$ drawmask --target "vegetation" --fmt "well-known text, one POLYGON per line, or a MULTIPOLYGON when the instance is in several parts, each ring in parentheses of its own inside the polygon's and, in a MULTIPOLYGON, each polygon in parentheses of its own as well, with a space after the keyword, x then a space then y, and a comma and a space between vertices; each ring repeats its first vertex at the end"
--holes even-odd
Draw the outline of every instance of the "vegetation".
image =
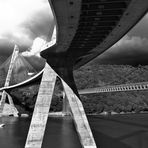
MULTIPOLYGON (((100 65, 96 62, 94 61, 90 63, 79 69, 74 73, 75 77, 75 79, 78 89, 92 88, 95 87, 111 85, 124 84, 128 83, 143 82, 148 81, 148 66, 141 66, 135 67, 127 65, 100 65)), ((89 113, 100 113, 104 111, 111 112, 113 111, 118 113, 123 112, 135 112, 148 111, 148 91, 132 91, 128 92, 121 92, 103 93, 87 95, 81 95, 81 99, 83 103, 86 112, 89 113)))
MULTIPOLYGON (((131 83, 148 81, 148 66, 141 66, 135 67, 127 65, 99 65, 97 61, 94 60, 86 65, 75 71, 74 74, 75 79, 78 89, 92 88, 95 87, 111 85, 131 83)), ((80 96, 84 106, 86 113, 100 113, 104 111, 110 112, 114 111, 119 113, 122 112, 135 112, 148 111, 148 91, 133 91, 129 92, 123 92, 103 93, 87 95, 82 95, 80 96)), ((14 89, 9 92, 12 96, 14 99, 15 104, 21 106, 27 110, 32 112, 33 110, 37 95, 39 87, 39 84, 35 84, 33 85, 14 89)), ((56 85, 57 83, 57 87, 55 89, 55 94, 53 97, 52 105, 50 110, 53 111, 60 111, 62 108, 62 99, 60 95, 62 88, 62 87, 59 80, 57 80, 56 85)), ((5 68, 1 68, 0 71, 0 86, 4 85, 5 74, 6 72, 5 68)), ((18 75, 14 75, 12 81, 11 79, 11 84, 17 83, 19 82, 14 82, 19 76, 19 80, 20 82, 23 74, 24 77, 25 70, 24 72, 21 68, 21 73, 18 75)))

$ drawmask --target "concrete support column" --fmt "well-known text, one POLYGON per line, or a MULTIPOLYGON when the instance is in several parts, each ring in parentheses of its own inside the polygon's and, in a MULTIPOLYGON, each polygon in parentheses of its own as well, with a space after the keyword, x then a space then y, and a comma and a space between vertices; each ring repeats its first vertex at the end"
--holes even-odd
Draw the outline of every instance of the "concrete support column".
POLYGON ((2 115, 4 106, 6 99, 6 94, 5 89, 2 93, 0 104, 0 118, 2 115))
MULTIPOLYGON (((11 75, 15 61, 16 57, 17 58, 19 51, 18 47, 19 46, 15 45, 11 59, 8 71, 5 82, 4 87, 5 87, 9 86, 9 82, 10 82, 11 75)), ((0 116, 2 116, 4 106, 6 98, 6 93, 7 92, 3 91, 0 104, 0 116)))
POLYGON ((14 104, 11 96, 7 93, 9 103, 11 107, 12 113, 14 117, 18 117, 18 113, 19 113, 14 104))
POLYGON ((40 86, 39 91, 36 102, 33 114, 32 119, 29 130, 26 142, 25 148, 41 148, 44 135, 47 121, 49 111, 52 97, 53 95, 54 88, 56 79, 56 73, 52 70, 48 64, 47 65, 46 63, 45 68, 42 78, 40 86))
POLYGON ((66 115, 70 115, 71 113, 70 108, 66 95, 64 91, 62 92, 63 98, 63 108, 62 112, 64 116, 66 115))
POLYGON ((89 124, 84 110, 83 106, 81 102, 77 96, 69 86, 62 80, 62 82, 67 98, 71 109, 72 115, 73 118, 75 123, 76 129, 80 138, 80 141, 83 148, 97 148, 97 147, 94 140, 89 124))
MULTIPOLYGON (((48 64, 46 64, 39 90, 32 118, 26 142, 25 148, 41 148, 44 135, 48 116, 50 106, 52 97, 53 95, 54 87, 56 79, 56 74, 48 64)), ((67 113, 67 112, 71 111, 71 114, 74 120, 76 127, 76 129, 80 138, 80 142, 81 142, 83 148, 96 148, 96 146, 90 127, 81 102, 79 99, 78 94, 74 93, 75 90, 77 92, 73 78, 72 72, 68 74, 68 69, 66 73, 64 73, 67 78, 66 81, 69 83, 70 80, 70 86, 72 86, 72 90, 66 82, 61 79, 64 89, 65 93, 64 102, 64 109, 63 111, 67 113)), ((64 74, 63 77, 64 79, 64 74)))

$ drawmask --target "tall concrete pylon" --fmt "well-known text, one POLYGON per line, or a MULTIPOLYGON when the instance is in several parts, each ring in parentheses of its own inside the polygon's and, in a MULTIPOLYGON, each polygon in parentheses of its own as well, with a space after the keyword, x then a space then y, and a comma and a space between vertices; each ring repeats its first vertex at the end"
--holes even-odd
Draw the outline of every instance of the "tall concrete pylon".
MULTIPOLYGON (((25 146, 25 148, 41 148, 45 131, 49 112, 50 107, 55 85, 57 75, 55 71, 46 63, 45 67, 40 86, 39 91, 36 102, 33 114, 32 119, 29 130, 25 146)), ((69 86, 61 79, 65 93, 66 98, 65 107, 65 112, 68 112, 67 108, 68 108, 76 126, 76 129, 80 138, 80 142, 81 142, 83 148, 97 148, 86 116, 83 106, 81 102, 77 96, 69 86)))
MULTIPOLYGON (((18 113, 19 113, 14 104, 12 97, 9 95, 11 94, 9 94, 6 92, 5 91, 7 98, 8 96, 8 100, 9 106, 5 104, 4 103, 4 106, 2 114, 3 115, 7 116, 12 115, 15 117, 18 117, 18 113), (5 110, 5 105, 7 106, 5 110), (8 107, 9 107, 9 108, 8 109, 8 107)), ((0 92, 0 95, 2 95, 2 92, 0 92)))
POLYGON ((8 99, 8 101, 10 105, 11 109, 11 113, 14 117, 18 117, 18 113, 19 113, 14 104, 12 97, 7 93, 8 99))
POLYGON ((86 116, 83 106, 80 100, 70 87, 62 80, 62 82, 65 92, 66 96, 71 112, 71 114, 75 123, 77 132, 80 138, 80 141, 83 148, 97 148, 93 135, 91 131, 91 129, 89 125, 89 123, 86 116))
POLYGON ((65 91, 62 92, 63 103, 63 107, 62 112, 63 116, 71 115, 70 107, 68 101, 65 91))
POLYGON ((27 138, 25 148, 41 148, 44 135, 49 111, 52 97, 56 80, 56 74, 50 67, 47 63, 46 63, 44 71, 41 82, 40 86, 39 91, 36 102, 33 114, 30 126, 27 138))
MULTIPOLYGON (((15 61, 16 57, 17 58, 19 51, 19 49, 17 45, 15 45, 14 48, 11 59, 8 71, 5 82, 4 87, 10 86, 9 85, 9 84, 11 77, 12 72, 15 61)), ((6 95, 7 95, 5 91, 5 89, 2 93, 2 95, 0 103, 0 116, 2 116, 4 106, 6 99, 6 95)))

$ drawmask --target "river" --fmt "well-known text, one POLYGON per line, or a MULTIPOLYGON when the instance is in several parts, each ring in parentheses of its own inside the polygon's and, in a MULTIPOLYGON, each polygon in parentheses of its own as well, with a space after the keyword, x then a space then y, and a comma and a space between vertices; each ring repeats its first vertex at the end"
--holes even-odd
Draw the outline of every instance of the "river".
MULTIPOLYGON (((128 114, 124 115, 120 115, 98 116, 100 115, 94 116, 88 116, 89 122, 98 148, 148 148, 148 114, 128 114)), ((46 130, 42 148, 82 148, 76 131, 75 132, 75 127, 71 118, 69 117, 63 117, 65 118, 59 117, 50 117, 49 116, 46 130)), ((0 128, 0 148, 22 148, 24 147, 30 122, 30 118, 23 118, 7 117, 3 117, 0 119, 0 123, 4 123, 5 124, 5 128, 0 128)))

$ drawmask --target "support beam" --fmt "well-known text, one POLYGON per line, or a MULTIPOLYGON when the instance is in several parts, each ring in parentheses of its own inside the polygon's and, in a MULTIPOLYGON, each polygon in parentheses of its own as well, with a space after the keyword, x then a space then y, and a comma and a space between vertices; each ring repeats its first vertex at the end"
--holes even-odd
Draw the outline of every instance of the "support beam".
MULTIPOLYGON (((25 148, 41 148, 44 135, 46 127, 47 120, 50 107, 51 101, 53 94, 57 75, 47 63, 46 64, 45 69, 43 75, 39 90, 32 118, 26 142, 25 148)), ((64 112, 69 113, 70 110, 75 123, 77 132, 78 132, 82 146, 84 148, 96 148, 96 146, 90 127, 86 116, 81 102, 78 97, 77 97, 69 86, 61 79, 64 89, 66 95, 64 102, 64 112)), ((73 87, 76 84, 72 84, 73 87)), ((70 76, 71 78, 74 76, 70 76)), ((71 82, 74 83, 74 81, 71 82)))
MULTIPOLYGON (((5 91, 5 95, 8 97, 8 101, 10 106, 10 111, 11 109, 10 114, 13 114, 14 117, 18 117, 19 112, 18 111, 14 104, 12 97, 6 92, 5 91)), ((4 110, 3 108, 3 114, 7 115, 5 114, 7 113, 4 113, 5 108, 4 110)), ((2 92, 0 92, 0 97, 2 94, 2 92)), ((5 106, 5 105, 4 104, 4 106, 5 106)), ((8 113, 8 115, 9 115, 9 114, 8 113)))
MULTIPOLYGON (((10 86, 9 85, 9 84, 11 77, 12 72, 15 61, 16 57, 17 58, 19 51, 19 49, 17 45, 15 45, 14 48, 12 56, 9 67, 5 82, 4 87, 10 86)), ((6 98, 6 94, 5 89, 2 93, 2 95, 0 105, 0 116, 2 116, 4 106, 6 98)))
POLYGON ((72 114, 72 116, 74 120, 76 127, 76 129, 78 133, 80 138, 80 142, 81 142, 83 148, 97 148, 97 147, 94 140, 89 124, 87 118, 82 104, 78 97, 77 97, 69 86, 62 80, 62 83, 68 100, 72 114))
POLYGON ((11 107, 12 113, 14 117, 18 117, 18 113, 19 113, 15 106, 11 96, 7 93, 8 99, 8 101, 11 107))
POLYGON ((50 107, 51 101, 53 94, 56 78, 56 73, 52 70, 48 64, 47 65, 46 63, 45 68, 42 78, 40 86, 39 91, 36 102, 33 114, 32 119, 29 130, 26 142, 25 148, 41 148, 42 143, 45 131, 48 115, 50 107))
POLYGON ((69 104, 66 96, 65 91, 62 92, 63 98, 63 107, 62 114, 65 116, 72 114, 71 113, 69 104))

